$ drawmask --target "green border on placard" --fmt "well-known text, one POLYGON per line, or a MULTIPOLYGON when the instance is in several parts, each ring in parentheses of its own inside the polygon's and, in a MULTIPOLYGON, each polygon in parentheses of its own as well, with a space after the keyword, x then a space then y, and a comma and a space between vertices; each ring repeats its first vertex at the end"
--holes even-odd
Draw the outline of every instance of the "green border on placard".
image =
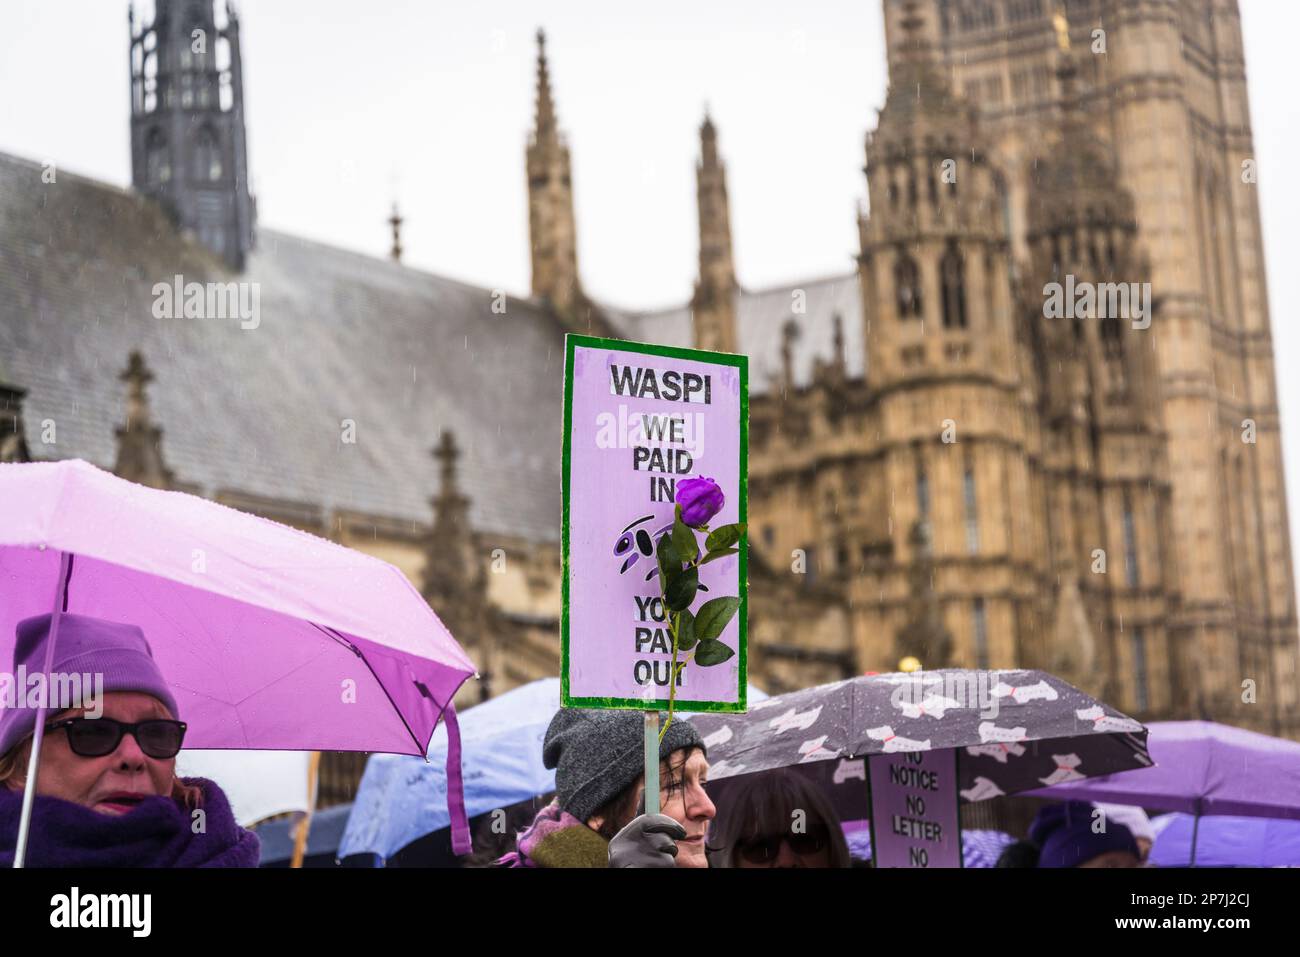
MULTIPOLYGON (((722 353, 569 333, 565 338, 562 467, 562 532, 561 707, 651 710, 664 710, 667 701, 606 697, 572 697, 569 690, 570 522, 570 484, 572 425, 573 363, 575 349, 579 346, 690 360, 714 365, 737 367, 740 375, 740 394, 739 493, 738 522, 747 522, 748 444, 749 409, 748 394, 748 355, 722 353)), ((739 575, 738 700, 734 703, 706 701, 675 700, 674 710, 697 712, 743 712, 747 710, 747 562, 748 536, 742 537, 739 555, 739 575)))

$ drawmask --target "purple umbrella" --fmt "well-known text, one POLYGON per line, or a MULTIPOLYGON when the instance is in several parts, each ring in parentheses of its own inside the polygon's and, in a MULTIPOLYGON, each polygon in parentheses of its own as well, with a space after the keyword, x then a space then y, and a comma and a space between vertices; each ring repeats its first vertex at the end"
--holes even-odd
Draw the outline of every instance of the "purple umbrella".
MULTIPOLYGON (((149 489, 118 478, 80 461, 0 466, 0 663, 12 662, 15 623, 30 616, 53 612, 51 650, 64 611, 140 625, 188 725, 187 748, 208 749, 334 750, 424 755, 439 719, 447 719, 454 843, 465 854, 470 846, 460 787, 459 734, 451 698, 476 668, 417 591, 393 565, 320 538, 186 494, 149 489)), ((16 862, 21 862, 33 787, 29 784, 16 862)), ((32 766, 36 764, 43 723, 38 719, 32 766)))
POLYGON ((1194 860, 1202 867, 1300 867, 1300 821, 1238 816, 1215 816, 1200 820, 1190 815, 1174 813, 1153 820, 1156 835, 1149 857, 1150 864, 1157 867, 1184 867, 1194 860), (1196 849, 1192 851, 1192 838, 1198 831, 1196 849))
POLYGON ((1148 745, 1154 767, 1071 781, 1023 795, 1054 800, 1079 800, 1118 803, 1198 815, 1230 815, 1300 819, 1300 744, 1213 722, 1185 721, 1150 723, 1148 745))
POLYGON ((1148 747, 1154 767, 1060 784, 1025 795, 1056 800, 1085 800, 1137 805, 1147 808, 1187 813, 1193 816, 1191 860, 1194 864, 1199 818, 1206 815, 1229 815, 1300 820, 1300 744, 1213 722, 1188 721, 1184 722, 1155 722, 1149 725, 1148 747))

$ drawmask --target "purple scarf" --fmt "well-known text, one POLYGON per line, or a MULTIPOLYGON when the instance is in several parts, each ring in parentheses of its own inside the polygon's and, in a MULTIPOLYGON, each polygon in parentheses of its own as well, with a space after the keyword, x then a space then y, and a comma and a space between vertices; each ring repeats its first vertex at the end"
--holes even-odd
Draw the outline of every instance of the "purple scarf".
POLYGON ((516 844, 517 850, 507 854, 496 862, 498 866, 517 867, 540 867, 533 855, 539 844, 548 837, 570 828, 582 828, 587 831, 587 826, 572 815, 560 808, 557 801, 553 802, 539 811, 531 825, 525 830, 519 833, 516 844))
MULTIPOLYGON (((53 797, 39 796, 34 799, 26 862, 31 867, 117 868, 126 867, 257 867, 260 855, 259 837, 237 825, 225 795, 214 782, 201 778, 186 778, 183 783, 200 786, 203 792, 204 832, 192 833, 192 812, 170 797, 147 797, 125 815, 110 816, 81 805, 53 797)), ((23 792, 0 785, 0 867, 13 867, 23 792)))

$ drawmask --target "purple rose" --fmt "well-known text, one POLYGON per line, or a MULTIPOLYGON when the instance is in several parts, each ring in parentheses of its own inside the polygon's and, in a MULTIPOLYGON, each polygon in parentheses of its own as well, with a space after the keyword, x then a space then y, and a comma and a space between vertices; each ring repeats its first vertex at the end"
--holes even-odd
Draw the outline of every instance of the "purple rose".
POLYGON ((682 520, 685 525, 695 528, 704 525, 722 509, 725 500, 722 490, 711 478, 702 477, 686 479, 676 484, 675 502, 682 508, 682 520))

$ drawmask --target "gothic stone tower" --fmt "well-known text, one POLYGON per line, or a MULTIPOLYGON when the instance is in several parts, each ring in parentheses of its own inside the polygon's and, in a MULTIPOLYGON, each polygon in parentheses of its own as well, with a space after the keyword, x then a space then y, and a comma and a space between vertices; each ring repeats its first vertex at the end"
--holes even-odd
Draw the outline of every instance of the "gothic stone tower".
POLYGON ((1033 481, 1028 454, 1033 418, 1026 414, 1026 367, 1014 322, 1002 179, 990 162, 974 110, 948 88, 926 39, 919 10, 911 8, 902 25, 907 37, 891 62, 889 93, 866 149, 870 214, 860 219, 860 277, 866 324, 867 401, 873 423, 868 433, 868 485, 890 489, 888 549, 849 585, 851 605, 860 610, 860 651, 871 667, 894 667, 899 657, 913 655, 928 669, 950 664, 1003 668, 1025 660, 1038 625, 1038 595, 1044 578, 1045 533, 1023 504, 1031 500, 1033 481), (935 653, 946 646, 932 608, 940 603, 956 660, 935 653))
POLYGON ((526 150, 526 168, 529 203, 532 293, 548 305, 564 327, 570 331, 609 337, 617 333, 602 309, 585 294, 579 276, 569 145, 559 128, 555 104, 551 90, 544 31, 538 29, 538 41, 535 127, 530 135, 526 150))
POLYGON ((1170 528, 1171 490, 1151 327, 1151 302, 1139 318, 1136 308, 1114 309, 1109 294, 1063 302, 1069 289, 1105 290, 1149 276, 1149 262, 1139 240, 1132 195, 1119 181, 1112 151, 1092 135, 1084 106, 1075 94, 1076 58, 1063 43, 1056 73, 1063 95, 1062 116, 1041 142, 1030 169, 1026 241, 1028 249, 1019 301, 1023 337, 1033 354, 1042 496, 1034 502, 1051 529, 1048 562, 1055 579, 1046 590, 1044 616, 1053 626, 1042 633, 1037 658, 1047 668, 1142 717, 1187 716, 1188 708, 1173 692, 1182 685, 1181 658, 1169 640, 1169 621, 1177 600, 1177 561, 1170 528), (1062 291, 1051 307, 1044 299, 1048 288, 1062 291))
MULTIPOLYGON (((1168 621, 1176 655, 1190 666, 1180 693, 1180 708, 1288 734, 1300 734, 1295 593, 1284 486, 1273 356, 1239 10, 1236 0, 1090 0, 925 0, 933 39, 954 85, 976 104, 1010 182, 1013 249, 1025 251, 1033 156, 1058 112, 1063 91, 1052 64, 1063 33, 1079 60, 1078 90, 1093 136, 1114 150, 1119 179, 1132 195, 1135 220, 1151 263, 1148 279, 1160 308, 1149 332, 1160 389, 1158 409, 1167 440, 1178 601, 1168 621), (1242 702, 1245 681, 1256 687, 1257 703, 1242 702)), ((890 49, 902 44, 899 3, 886 0, 886 26, 890 49)))
POLYGON ((238 18, 227 5, 225 27, 217 27, 212 0, 157 0, 154 20, 137 25, 133 8, 130 14, 131 132, 133 186, 142 193, 159 201, 182 229, 223 258, 232 269, 240 270, 254 242, 255 207, 248 183, 238 18))

